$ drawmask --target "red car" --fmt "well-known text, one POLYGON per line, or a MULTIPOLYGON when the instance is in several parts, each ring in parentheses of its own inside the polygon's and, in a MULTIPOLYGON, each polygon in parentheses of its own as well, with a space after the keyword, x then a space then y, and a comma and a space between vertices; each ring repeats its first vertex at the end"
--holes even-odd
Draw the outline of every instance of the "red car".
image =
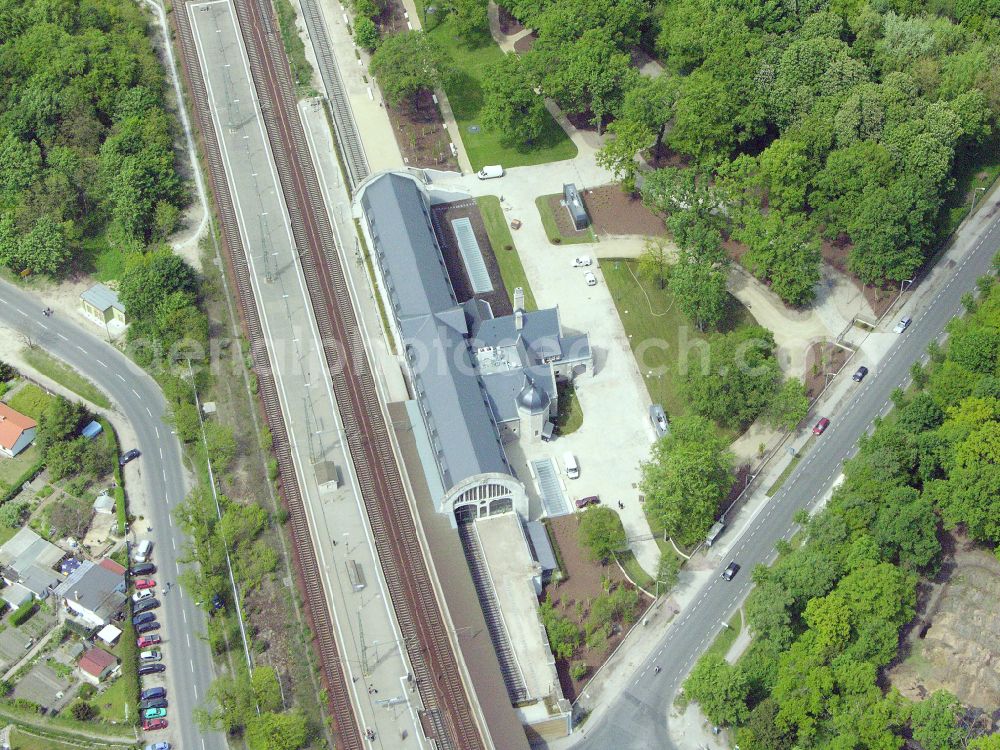
POLYGON ((134 584, 136 589, 139 590, 150 589, 155 588, 156 584, 155 579, 137 579, 134 584))
POLYGON ((577 508, 585 508, 589 506, 594 505, 600 504, 599 496, 589 496, 576 500, 576 504, 577 508))
POLYGON ((137 639, 137 646, 140 648, 144 648, 161 643, 161 636, 158 634, 152 634, 150 635, 143 635, 137 639))
POLYGON ((159 718, 159 719, 148 720, 142 722, 142 727, 143 731, 150 731, 164 729, 169 725, 166 719, 159 718))
POLYGON ((824 433, 830 423, 829 419, 824 417, 819 420, 813 429, 813 435, 820 435, 824 433))

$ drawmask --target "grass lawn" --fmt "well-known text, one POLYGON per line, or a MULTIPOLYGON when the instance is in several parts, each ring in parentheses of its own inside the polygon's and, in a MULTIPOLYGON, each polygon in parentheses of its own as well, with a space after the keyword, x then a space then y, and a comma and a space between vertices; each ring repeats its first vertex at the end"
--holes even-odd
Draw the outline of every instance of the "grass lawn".
MULTIPOLYGON (((635 261, 628 260, 600 259, 601 269, 638 362, 651 400, 662 405, 670 418, 689 414, 689 405, 680 393, 680 380, 674 368, 680 353, 688 352, 692 362, 698 363, 699 352, 692 347, 707 337, 682 314, 669 289, 660 289, 658 283, 638 276, 635 261)), ((729 296, 721 330, 726 331, 754 323, 749 313, 736 299, 729 296)), ((730 439, 736 435, 735 431, 720 430, 720 434, 730 439)))
POLYGON ((125 257, 122 251, 108 244, 108 243, 102 234, 98 237, 85 239, 82 243, 83 254, 87 259, 91 275, 98 281, 105 282, 119 279, 124 271, 125 257))
POLYGON ((33 383, 28 383, 10 398, 8 405, 13 409, 38 421, 50 402, 52 397, 41 388, 33 383))
POLYGON ((561 234, 548 201, 551 196, 539 196, 535 201, 538 210, 548 239, 553 244, 565 244, 592 243, 598 241, 591 226, 587 228, 587 233, 576 236, 567 236, 561 234))
POLYGON ((99 747, 103 750, 116 750, 120 748, 135 747, 134 745, 118 744, 111 744, 103 742, 97 742, 91 743, 84 740, 78 740, 71 743, 61 741, 56 739, 29 734, 20 728, 14 728, 10 734, 12 750, 95 750, 99 747))
POLYGON ((500 273, 512 302, 514 288, 519 286, 523 288, 525 298, 524 303, 527 311, 537 310, 537 305, 519 257, 499 200, 496 196, 484 196, 476 199, 482 215, 487 233, 500 269, 500 273))
POLYGON ((652 595, 655 591, 655 581, 640 565, 630 550, 615 553, 616 558, 628 577, 638 586, 652 595))
POLYGON ((39 450, 34 444, 13 458, 0 457, 0 490, 5 491, 21 478, 23 474, 31 468, 40 459, 39 450))
POLYGON ((83 398, 102 408, 110 408, 110 402, 103 392, 98 389, 94 384, 63 363, 39 349, 27 347, 21 351, 25 361, 39 372, 67 388, 83 398))
POLYGON ((572 382, 562 382, 557 385, 558 393, 558 414, 555 426, 555 432, 559 435, 568 435, 579 429, 583 421, 583 413, 572 382))
MULTIPOLYGON (((436 24, 433 14, 428 20, 428 34, 438 42, 451 62, 453 74, 444 86, 473 169, 478 170, 487 164, 500 164, 507 168, 571 159, 577 155, 577 147, 550 115, 547 119, 542 134, 536 143, 529 148, 508 147, 501 144, 497 133, 487 132, 482 128, 481 117, 484 95, 482 85, 490 66, 501 60, 504 53, 487 32, 478 46, 470 46, 456 38, 450 18, 436 24), (479 132, 470 132, 470 126, 479 126, 479 132)), ((423 2, 416 0, 418 13, 423 13, 423 2)))
MULTIPOLYGON (((100 711, 100 720, 109 723, 113 722, 120 723, 125 721, 125 705, 129 690, 134 688, 127 677, 121 675, 106 691, 94 695, 91 701, 100 711)), ((129 717, 134 719, 137 706, 133 699, 129 699, 129 717)), ((135 648, 135 644, 131 643, 132 647, 135 648)))

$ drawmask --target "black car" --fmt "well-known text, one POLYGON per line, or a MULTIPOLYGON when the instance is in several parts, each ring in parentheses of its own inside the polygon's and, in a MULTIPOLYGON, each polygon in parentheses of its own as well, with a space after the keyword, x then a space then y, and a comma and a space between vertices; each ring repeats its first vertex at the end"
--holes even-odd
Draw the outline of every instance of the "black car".
MULTIPOLYGON (((140 635, 161 629, 160 623, 155 620, 147 621, 135 627, 135 632, 140 635)), ((144 613, 148 615, 153 613, 144 613)))
POLYGON ((137 669, 140 676, 163 672, 166 670, 166 666, 161 663, 145 664, 137 669))
POLYGON ((147 612, 149 610, 157 608, 160 606, 159 600, 155 598, 147 598, 133 604, 133 613, 147 612))
POLYGON ((139 450, 133 448, 128 451, 120 456, 119 462, 120 466, 124 466, 131 461, 139 457, 141 454, 139 450))
POLYGON ((156 566, 152 563, 143 563, 133 566, 130 570, 130 575, 133 577, 149 575, 156 572, 156 566))
POLYGON ((722 574, 722 578, 730 582, 736 575, 739 571, 741 566, 735 562, 731 562, 722 574))
POLYGON ((139 614, 138 614, 132 618, 132 622, 134 626, 139 626, 145 623, 152 621, 156 618, 155 614, 151 612, 144 612, 139 614))
POLYGON ((861 382, 869 372, 868 368, 864 366, 860 366, 851 378, 856 382, 861 382))
POLYGON ((139 710, 142 711, 153 708, 168 708, 168 701, 164 698, 158 698, 156 699, 141 700, 138 705, 139 710))

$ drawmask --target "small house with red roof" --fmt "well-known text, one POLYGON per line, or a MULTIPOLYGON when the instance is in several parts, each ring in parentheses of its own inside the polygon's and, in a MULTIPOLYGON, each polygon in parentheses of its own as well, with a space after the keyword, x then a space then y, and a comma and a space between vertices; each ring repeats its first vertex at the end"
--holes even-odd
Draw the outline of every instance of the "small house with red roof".
POLYGON ((115 671, 118 666, 118 660, 114 655, 100 648, 95 648, 85 651, 78 664, 79 673, 82 678, 92 684, 97 685, 115 671))
POLYGON ((11 458, 17 455, 30 445, 36 436, 37 428, 36 421, 16 411, 4 403, 0 402, 0 455, 11 458))

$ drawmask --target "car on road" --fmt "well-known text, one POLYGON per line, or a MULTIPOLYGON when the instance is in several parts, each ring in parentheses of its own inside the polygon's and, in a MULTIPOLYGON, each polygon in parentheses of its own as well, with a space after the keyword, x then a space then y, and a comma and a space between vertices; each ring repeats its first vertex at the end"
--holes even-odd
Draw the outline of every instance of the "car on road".
POLYGON ((143 711, 143 718, 148 720, 151 719, 155 719, 164 718, 167 714, 166 708, 150 708, 143 711))
POLYGON ((736 576, 742 566, 734 562, 731 562, 724 571, 721 576, 724 580, 731 581, 736 576))
POLYGON ((592 260, 590 256, 579 256, 574 258, 572 262, 572 266, 578 268, 583 267, 587 267, 592 265, 592 260))
POLYGON ((142 648, 146 648, 161 643, 162 639, 160 635, 156 634, 149 635, 143 635, 137 639, 137 647, 142 648))
POLYGON ((899 334, 903 333, 912 323, 912 318, 908 316, 902 318, 896 325, 893 330, 894 333, 899 334))
POLYGON ((169 702, 164 698, 157 698, 140 701, 138 706, 140 711, 153 708, 167 708, 169 702))
POLYGON ((157 686, 142 690, 140 694, 140 700, 143 700, 159 698, 165 698, 167 694, 166 688, 161 686, 157 686))
POLYGON ((598 283, 596 277, 593 272, 587 271, 584 276, 586 282, 588 286, 594 286, 598 283))
POLYGON ((576 501, 576 507, 581 509, 592 505, 596 505, 600 504, 600 497, 595 495, 581 498, 576 501))
POLYGON ((830 423, 830 419, 823 417, 816 424, 813 429, 813 435, 822 435, 828 427, 830 423))
POLYGON ((169 742, 158 742, 156 743, 151 743, 145 746, 145 750, 171 750, 171 746, 169 742))
POLYGON ((165 729, 168 725, 167 719, 158 718, 142 722, 142 727, 143 731, 151 731, 165 729))
POLYGON ((159 600, 154 598, 146 598, 133 604, 133 612, 137 613, 141 612, 145 612, 152 609, 158 608, 160 604, 159 600))
POLYGON ((149 589, 144 590, 136 591, 132 597, 133 602, 139 602, 143 600, 148 599, 153 597, 154 593, 153 591, 149 589))
MULTIPOLYGON (((148 621, 136 626, 135 630, 137 634, 142 634, 149 633, 156 630, 159 630, 161 626, 159 622, 155 620, 148 621)), ((146 613, 150 615, 154 613, 146 613)))
POLYGON ((143 662, 158 662, 162 660, 162 652, 156 649, 151 649, 140 652, 140 660, 143 662))
POLYGON ((856 382, 861 382, 869 372, 868 368, 864 366, 860 366, 851 378, 856 382))
POLYGON ((161 663, 155 663, 153 664, 144 664, 138 668, 138 674, 141 676, 164 672, 166 670, 166 666, 161 663))
POLYGON ((124 466, 131 461, 137 458, 141 455, 140 451, 134 448, 129 450, 125 453, 120 456, 119 461, 120 466, 124 466))
POLYGON ((157 585, 154 579, 137 579, 134 585, 137 590, 153 589, 157 585))
POLYGON ((132 618, 132 622, 134 626, 139 626, 145 623, 153 621, 156 617, 155 613, 149 612, 143 612, 136 615, 132 618))
POLYGON ((133 566, 130 570, 130 575, 134 577, 152 574, 156 572, 156 566, 152 563, 141 563, 133 566))

